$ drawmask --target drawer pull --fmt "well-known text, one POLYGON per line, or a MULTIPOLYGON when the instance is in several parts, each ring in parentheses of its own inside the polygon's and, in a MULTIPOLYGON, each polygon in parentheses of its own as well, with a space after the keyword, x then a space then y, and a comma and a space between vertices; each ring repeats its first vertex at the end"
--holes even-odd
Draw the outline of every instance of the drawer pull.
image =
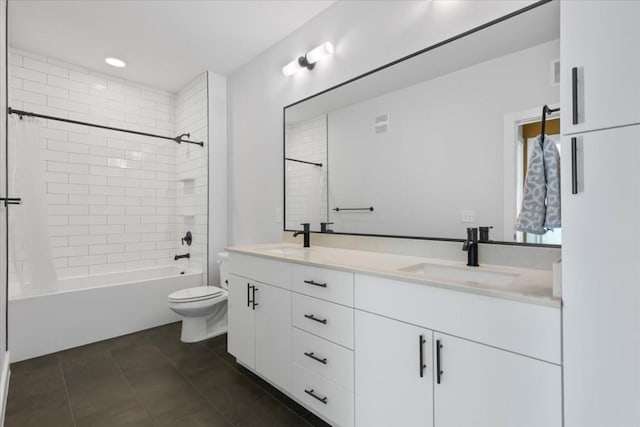
POLYGON ((323 324, 327 324, 327 319, 321 319, 316 317, 312 314, 305 314, 304 317, 309 319, 323 324))
POLYGON ((326 288, 327 286, 327 284, 325 283, 319 283, 312 280, 304 280, 304 283, 320 287, 326 288))
POLYGON ((327 364, 327 359, 325 358, 320 358, 314 355, 314 352, 304 352, 304 355, 312 359, 325 365, 327 364))
POLYGON ((311 396, 317 400, 323 403, 323 404, 327 404, 328 397, 327 399, 326 395, 325 397, 320 397, 314 393, 314 389, 309 389, 311 390, 304 389, 305 393, 311 396))

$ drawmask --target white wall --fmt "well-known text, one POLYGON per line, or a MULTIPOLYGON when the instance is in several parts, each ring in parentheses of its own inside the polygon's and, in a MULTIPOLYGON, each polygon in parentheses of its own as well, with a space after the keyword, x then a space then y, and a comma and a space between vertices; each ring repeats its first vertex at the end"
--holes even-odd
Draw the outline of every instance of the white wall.
POLYGON ((504 115, 510 113, 559 102, 559 86, 553 86, 549 71, 551 62, 559 58, 559 41, 556 40, 498 58, 350 106, 329 112, 329 207, 375 206, 372 213, 330 212, 335 231, 342 232, 458 238, 465 238, 467 226, 495 226, 490 238, 501 241, 513 239, 511 235, 505 236, 502 228, 504 212, 503 141, 504 115), (376 134, 373 127, 374 118, 382 114, 390 114, 389 132, 376 134), (475 212, 475 221, 467 224, 460 221, 463 209, 475 212))
POLYGON ((234 244, 281 241, 283 223, 276 220, 276 214, 283 206, 283 185, 282 166, 283 146, 282 107, 403 56, 504 15, 528 5, 531 1, 488 1, 408 1, 404 2, 378 1, 337 2, 298 30, 232 74, 228 79, 229 183, 229 242, 234 244), (318 64, 312 72, 301 72, 288 79, 282 75, 281 68, 296 57, 325 41, 331 41, 335 46, 335 56, 318 64))

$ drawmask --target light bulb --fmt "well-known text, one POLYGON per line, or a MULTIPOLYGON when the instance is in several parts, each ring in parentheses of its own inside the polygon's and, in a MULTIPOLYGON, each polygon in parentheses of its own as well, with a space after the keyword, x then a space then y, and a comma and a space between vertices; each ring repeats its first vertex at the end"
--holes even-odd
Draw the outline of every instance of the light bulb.
POLYGON ((292 61, 286 65, 282 68, 282 73, 287 77, 292 75, 296 73, 301 67, 297 58, 296 59, 292 61))
POLYGON ((329 42, 327 42, 313 49, 306 54, 306 58, 309 64, 313 64, 322 59, 330 55, 334 52, 334 46, 329 42))
POLYGON ((119 59, 111 57, 107 57, 106 59, 105 57, 105 62, 109 65, 116 67, 121 68, 126 66, 126 63, 123 61, 119 59))

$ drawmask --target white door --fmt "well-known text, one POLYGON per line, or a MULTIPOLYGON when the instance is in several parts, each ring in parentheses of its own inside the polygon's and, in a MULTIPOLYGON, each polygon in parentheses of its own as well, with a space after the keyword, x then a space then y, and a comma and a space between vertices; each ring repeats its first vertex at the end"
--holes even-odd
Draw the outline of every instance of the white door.
POLYGON ((604 1, 560 1, 561 9, 561 122, 563 134, 573 133, 635 123, 640 123, 640 57, 637 50, 640 45, 640 26, 637 21, 640 16, 640 1, 619 1, 608 0, 604 1), (578 125, 572 125, 573 104, 572 99, 572 71, 574 67, 578 68, 578 125))
POLYGON ((228 317, 228 352, 234 356, 238 361, 251 368, 255 368, 255 310, 252 302, 253 294, 253 287, 257 284, 248 279, 231 274, 229 278, 228 317))
POLYGON ((412 325, 356 310, 355 322, 355 422, 357 426, 367 427, 412 426, 433 426, 433 377, 432 354, 432 332, 412 325))
POLYGON ((291 380, 291 291, 260 283, 255 283, 256 289, 256 314, 255 339, 256 363, 255 368, 257 372, 284 389, 289 391, 291 380))
MULTIPOLYGON (((571 194, 571 165, 570 156, 563 157, 562 194, 563 224, 563 336, 565 403, 565 423, 566 427, 626 426, 640 426, 640 158, 640 126, 632 126, 588 133, 577 136, 578 194, 571 194)), ((563 138, 563 152, 570 153, 571 137, 563 138)))
POLYGON ((438 365, 438 345, 443 346, 439 349, 440 383, 435 372, 434 399, 435 427, 553 427, 562 425, 561 370, 560 366, 439 333, 434 333, 434 359, 438 365))

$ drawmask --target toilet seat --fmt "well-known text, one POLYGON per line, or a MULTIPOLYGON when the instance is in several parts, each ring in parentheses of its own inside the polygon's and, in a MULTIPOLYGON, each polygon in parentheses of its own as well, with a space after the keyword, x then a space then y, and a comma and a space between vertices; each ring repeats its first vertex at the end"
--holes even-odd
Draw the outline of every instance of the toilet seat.
POLYGON ((198 287, 188 288, 171 293, 168 298, 170 302, 182 303, 203 301, 221 296, 226 292, 222 289, 214 286, 200 286, 198 287))

